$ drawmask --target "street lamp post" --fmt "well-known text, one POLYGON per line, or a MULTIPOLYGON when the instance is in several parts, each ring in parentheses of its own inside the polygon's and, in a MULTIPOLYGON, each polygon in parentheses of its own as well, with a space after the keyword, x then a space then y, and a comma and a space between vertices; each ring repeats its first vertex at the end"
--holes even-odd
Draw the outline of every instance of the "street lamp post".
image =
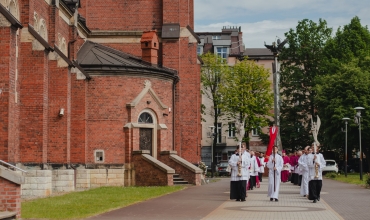
POLYGON ((350 119, 346 117, 341 120, 345 121, 345 177, 347 177, 347 126, 348 122, 350 119))
POLYGON ((355 107, 354 109, 358 112, 355 115, 355 124, 356 122, 359 126, 359 141, 360 157, 360 180, 363 180, 362 170, 363 172, 362 165, 362 154, 361 137, 361 110, 365 110, 364 109, 363 107, 355 107))
POLYGON ((211 130, 211 137, 212 141, 211 146, 211 176, 213 179, 214 175, 214 148, 213 150, 214 142, 214 130, 215 126, 209 126, 209 127, 211 130))

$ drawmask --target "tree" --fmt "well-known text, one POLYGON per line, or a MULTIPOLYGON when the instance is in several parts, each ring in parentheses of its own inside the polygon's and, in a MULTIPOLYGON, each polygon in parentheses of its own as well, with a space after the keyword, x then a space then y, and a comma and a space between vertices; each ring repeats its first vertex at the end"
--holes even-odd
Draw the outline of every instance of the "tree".
MULTIPOLYGON (((363 134, 370 132, 369 124, 370 120, 368 117, 370 110, 370 71, 363 69, 358 66, 359 59, 353 59, 351 63, 341 65, 338 69, 337 74, 328 75, 320 78, 320 84, 317 84, 317 103, 320 108, 319 113, 322 118, 322 128, 325 136, 323 145, 330 149, 339 150, 339 149, 343 150, 344 142, 344 136, 340 129, 345 126, 342 118, 346 117, 353 118, 355 112, 354 107, 361 106, 366 110, 362 112, 361 125, 363 134)), ((359 141, 358 126, 352 120, 348 124, 348 152, 352 152, 353 148, 359 149, 359 141)), ((368 148, 370 141, 370 137, 363 135, 362 140, 363 152, 365 152, 368 158, 369 152, 368 148)), ((367 57, 368 62, 370 62, 370 57, 367 57)))
MULTIPOLYGON (((370 97, 370 83, 369 79, 370 59, 370 33, 367 26, 362 26, 359 17, 354 17, 348 25, 338 28, 335 36, 327 42, 324 50, 325 60, 323 69, 328 73, 328 76, 317 78, 318 103, 319 115, 324 116, 325 120, 322 120, 324 132, 324 145, 331 149, 343 152, 344 141, 344 137, 340 130, 344 127, 342 119, 344 117, 352 118, 355 113, 353 108, 359 106, 365 107, 365 111, 362 112, 362 133, 366 133, 370 132, 368 114, 370 112, 368 101, 370 97)), ((350 121, 348 129, 348 153, 351 153, 353 148, 359 149, 358 132, 358 126, 350 121)), ((362 148, 367 158, 370 158, 370 138, 366 135, 362 135, 362 148)), ((368 160, 368 166, 370 169, 370 160, 368 160)))
MULTIPOLYGON (((213 106, 209 106, 202 104, 202 114, 204 115, 209 114, 213 116, 214 120, 214 125, 216 129, 217 127, 218 121, 221 115, 220 111, 217 110, 220 109, 221 96, 220 91, 220 84, 222 83, 223 77, 229 70, 229 66, 227 64, 226 59, 222 58, 216 54, 210 53, 206 53, 201 56, 203 63, 201 70, 201 75, 202 91, 201 89, 202 94, 206 96, 206 98, 210 100, 213 106)), ((213 146, 216 146, 217 138, 218 134, 216 131, 213 141, 213 146)), ((212 168, 212 176, 214 171, 214 166, 215 165, 211 164, 212 168)), ((214 162, 215 160, 214 150, 212 156, 214 162)))
MULTIPOLYGON (((247 135, 253 128, 259 129, 267 125, 268 119, 266 116, 271 116, 270 112, 273 105, 273 95, 271 92, 271 82, 267 79, 270 75, 269 71, 262 66, 257 64, 256 62, 245 59, 231 67, 231 71, 227 71, 224 77, 223 83, 221 84, 220 91, 222 99, 221 105, 221 109, 227 114, 229 119, 233 119, 240 123, 244 123, 245 130, 247 135)), ((248 138, 242 140, 248 142, 248 138)))
POLYGON ((327 40, 331 38, 332 29, 327 27, 326 21, 321 19, 316 23, 307 19, 298 22, 296 30, 291 29, 285 35, 288 40, 289 47, 283 48, 279 58, 281 65, 281 111, 280 122, 282 144, 294 150, 302 147, 311 143, 312 139, 310 133, 311 126, 310 123, 311 116, 316 116, 315 112, 317 108, 315 101, 316 92, 314 88, 316 77, 325 74, 322 68, 323 54, 323 49, 327 40))
POLYGON ((351 62, 355 58, 359 60, 358 65, 360 67, 366 64, 366 57, 370 55, 370 35, 367 26, 363 27, 361 24, 360 20, 357 16, 350 20, 352 21, 348 25, 344 25, 344 27, 338 27, 335 37, 327 41, 324 52, 325 58, 325 71, 330 74, 336 74, 341 63, 347 63, 351 62))

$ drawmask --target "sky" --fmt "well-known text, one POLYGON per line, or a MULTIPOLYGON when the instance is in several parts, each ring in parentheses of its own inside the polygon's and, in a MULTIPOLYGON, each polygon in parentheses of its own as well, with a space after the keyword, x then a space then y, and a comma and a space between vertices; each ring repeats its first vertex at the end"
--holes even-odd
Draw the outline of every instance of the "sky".
POLYGON ((356 16, 359 17, 363 26, 370 26, 370 0, 272 0, 263 0, 259 1, 245 0, 194 0, 195 20, 195 32, 221 32, 222 26, 233 27, 240 27, 243 34, 243 40, 246 48, 264 48, 264 42, 270 44, 278 39, 276 38, 285 39, 285 33, 291 29, 295 30, 298 22, 304 19, 308 19, 318 23, 320 18, 326 21, 328 27, 333 28, 333 36, 339 27, 349 24, 352 18, 356 16))

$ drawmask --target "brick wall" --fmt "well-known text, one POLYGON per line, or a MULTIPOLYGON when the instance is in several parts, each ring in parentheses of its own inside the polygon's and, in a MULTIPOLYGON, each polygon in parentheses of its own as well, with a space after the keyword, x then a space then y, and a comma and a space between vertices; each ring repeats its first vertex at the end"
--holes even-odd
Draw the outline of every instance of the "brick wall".
POLYGON ((20 73, 19 77, 20 83, 20 101, 22 105, 20 113, 20 131, 22 134, 20 140, 21 162, 33 162, 40 163, 45 161, 46 152, 44 152, 46 146, 47 124, 47 107, 45 102, 47 102, 47 86, 46 67, 47 55, 45 51, 33 51, 31 43, 21 43, 21 48, 23 52, 20 57, 20 73))
POLYGON ((196 63, 197 60, 196 55, 196 44, 189 44, 189 43, 187 38, 180 38, 180 40, 176 42, 172 41, 163 41, 163 65, 171 68, 178 69, 180 80, 176 87, 176 106, 174 110, 175 117, 175 151, 177 151, 180 156, 192 163, 197 163, 200 159, 201 122, 200 121, 200 105, 201 101, 200 88, 200 71, 199 67, 196 63))
MULTIPOLYGON (((141 77, 115 76, 96 76, 88 82, 87 95, 87 112, 88 141, 89 148, 87 154, 87 163, 94 163, 94 150, 104 150, 105 155, 105 159, 104 163, 109 164, 113 163, 115 164, 130 163, 130 150, 139 150, 139 141, 131 138, 131 143, 124 140, 131 137, 129 133, 125 134, 124 126, 128 123, 137 123, 140 113, 145 109, 150 109, 155 113, 154 117, 156 118, 157 124, 166 124, 170 129, 172 126, 172 117, 164 116, 163 112, 169 113, 167 109, 163 110, 148 92, 134 108, 127 108, 125 104, 131 103, 144 88, 144 81, 149 78, 141 77), (150 104, 146 103, 150 100, 150 104), (125 153, 127 156, 125 161, 125 153)), ((161 102, 170 107, 172 106, 172 80, 167 80, 150 78, 152 88, 161 101, 161 102)), ((161 146, 165 149, 171 148, 172 144, 172 135, 169 129, 161 131, 161 146)), ((138 136, 138 129, 134 129, 131 133, 137 132, 138 136)))
POLYGON ((87 149, 86 130, 86 95, 87 85, 85 81, 81 80, 76 80, 76 74, 71 74, 71 134, 71 142, 70 159, 71 163, 86 163, 86 153, 87 149))
POLYGON ((86 18, 88 27, 92 30, 121 30, 130 31, 145 30, 160 29, 162 25, 162 0, 139 1, 135 0, 118 1, 114 0, 107 0, 103 1, 84 1, 80 10, 81 14, 86 18))
POLYGON ((4 211, 17 212, 17 218, 21 218, 20 208, 21 210, 21 190, 20 185, 17 184, 9 181, 8 180, 1 177, 0 178, 0 211, 4 211))
POLYGON ((69 88, 70 78, 69 80, 70 75, 67 68, 61 68, 57 67, 57 62, 58 61, 54 60, 49 62, 49 66, 48 93, 48 109, 47 107, 48 114, 48 118, 47 161, 49 163, 69 163, 70 161, 69 155, 70 151, 69 147, 70 145, 70 124, 68 120, 70 117, 70 109, 68 105, 70 98, 70 92, 69 88), (59 117, 59 112, 62 107, 64 110, 64 115, 59 117))
MULTIPOLYGON (((0 147, 0 158, 12 162, 47 164, 45 163, 94 163, 94 149, 104 150, 106 157, 104 163, 111 164, 131 163, 131 151, 139 149, 139 129, 123 129, 127 123, 136 123, 139 115, 143 109, 149 109, 154 113, 158 123, 166 125, 167 129, 158 130, 158 140, 157 153, 164 150, 177 150, 182 157, 194 163, 200 160, 200 75, 199 67, 196 63, 196 43, 189 43, 187 38, 181 38, 177 41, 164 41, 161 45, 158 58, 165 66, 178 70, 181 79, 177 87, 176 106, 173 106, 172 93, 172 80, 138 75, 93 77, 91 81, 77 79, 76 74, 69 71, 67 67, 58 66, 58 61, 51 57, 56 55, 45 51, 36 40, 31 37, 27 29, 28 22, 32 24, 35 10, 40 18, 45 19, 48 32, 48 41, 51 46, 58 43, 58 34, 66 39, 70 52, 66 55, 71 59, 76 59, 78 50, 85 41, 78 35, 76 27, 68 25, 59 15, 58 9, 41 0, 31 0, 27 1, 19 1, 20 21, 25 26, 17 40, 16 30, 0 27, 0 55, 7 65, 0 65, 1 71, 0 87, 8 88, 8 94, 2 93, 0 105, 1 122, 0 137, 6 143, 0 147), (164 116, 169 111, 161 109, 149 94, 145 95, 142 101, 132 109, 125 107, 142 91, 144 79, 151 79, 153 89, 163 103, 176 111, 164 116), (66 114, 62 117, 58 116, 59 108, 64 108, 66 114), (15 48, 18 41, 20 57, 16 58, 15 48), (172 114, 176 114, 176 125, 174 128, 172 114), (18 67, 18 82, 15 74, 18 67), (17 102, 14 94, 18 94, 18 104, 17 102), (149 106, 146 101, 152 101, 149 106), (176 140, 173 140, 174 131, 176 140)), ((79 10, 87 19, 87 25, 91 30, 142 31, 161 29, 163 22, 179 22, 182 28, 189 24, 193 28, 193 0, 181 0, 177 2, 165 0, 139 1, 134 0, 122 1, 109 0, 105 1, 85 1, 79 10)), ((108 43, 109 46, 140 57, 142 53, 139 43, 108 43)))
POLYGON ((133 164, 133 168, 135 171, 135 185, 138 186, 172 186, 173 184, 173 177, 174 171, 170 173, 164 170, 159 168, 158 166, 160 166, 156 160, 154 158, 152 162, 150 162, 144 159, 141 153, 134 153, 132 157, 133 164))
MULTIPOLYGON (((8 160, 8 156, 9 144, 8 140, 9 120, 9 83, 11 59, 10 53, 11 51, 11 27, 0 27, 0 55, 2 62, 0 66, 0 87, 1 91, 0 96, 0 138, 4 144, 0 144, 0 160, 8 160)), ((0 13, 0 19, 4 20, 5 18, 0 13)))

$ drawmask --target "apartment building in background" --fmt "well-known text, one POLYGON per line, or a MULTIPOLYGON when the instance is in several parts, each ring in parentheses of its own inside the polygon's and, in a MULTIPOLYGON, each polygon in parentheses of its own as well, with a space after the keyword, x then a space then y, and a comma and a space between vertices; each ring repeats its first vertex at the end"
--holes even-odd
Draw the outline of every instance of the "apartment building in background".
MULTIPOLYGON (((272 63, 274 60, 273 54, 266 48, 256 48, 246 49, 243 43, 243 34, 240 27, 223 27, 221 32, 196 32, 200 39, 197 49, 197 54, 199 55, 210 52, 210 53, 214 53, 226 59, 228 64, 232 66, 240 59, 241 59, 248 55, 248 59, 253 60, 258 63, 271 70, 270 79, 272 83, 272 63)), ((220 117, 218 122, 213 131, 216 135, 216 144, 213 148, 215 156, 215 164, 222 160, 228 160, 235 150, 238 143, 235 138, 235 131, 231 128, 235 127, 235 120, 228 120, 224 117, 220 117)), ((210 168, 212 151, 212 128, 209 126, 214 126, 214 117, 213 102, 209 98, 202 94, 202 103, 206 108, 206 114, 201 116, 203 117, 202 126, 201 157, 203 162, 210 168)), ((266 147, 261 141, 257 129, 255 129, 249 134, 250 138, 249 145, 250 149, 258 151, 266 151, 266 147)), ((261 132, 268 132, 268 128, 264 128, 261 132)))

